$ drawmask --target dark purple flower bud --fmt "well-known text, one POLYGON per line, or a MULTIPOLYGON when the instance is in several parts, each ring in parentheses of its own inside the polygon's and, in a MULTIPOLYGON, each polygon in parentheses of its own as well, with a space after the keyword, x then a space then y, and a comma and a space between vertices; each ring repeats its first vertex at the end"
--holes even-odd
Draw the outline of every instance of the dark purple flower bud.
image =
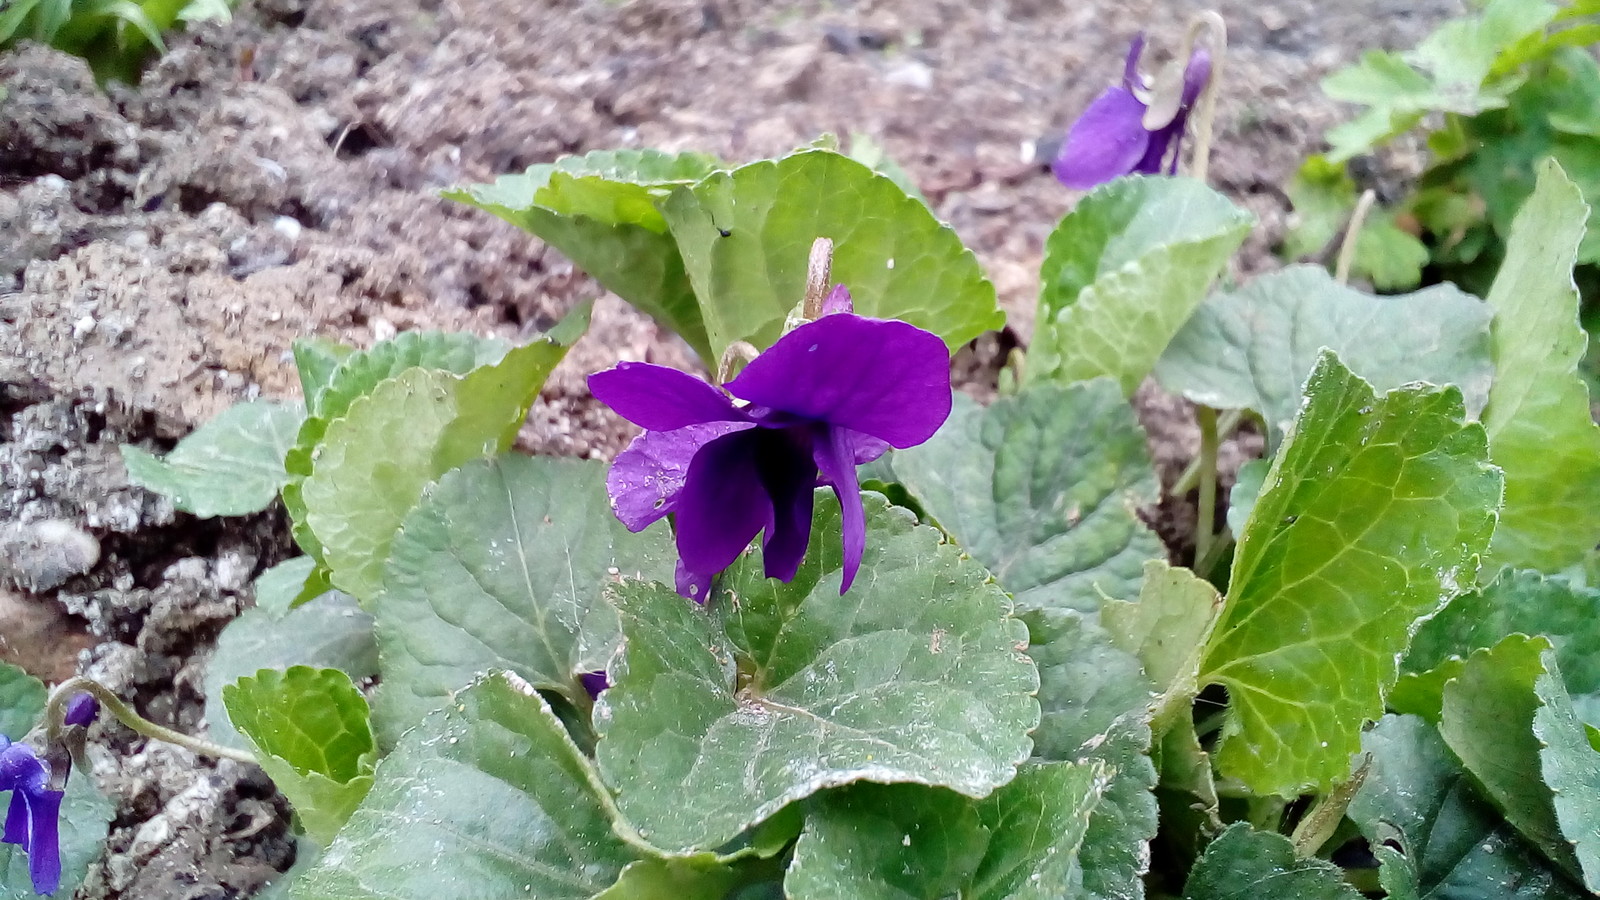
POLYGON ((64 717, 64 724, 70 726, 86 726, 92 723, 97 716, 99 709, 99 702, 90 693, 79 693, 68 701, 64 717))
POLYGON ((598 698, 601 692, 609 688, 609 682, 605 671, 579 673, 579 681, 592 698, 598 698))
POLYGON ((59 886, 61 873, 58 822, 63 792, 49 789, 50 773, 48 765, 26 744, 12 743, 0 736, 0 792, 11 791, 11 799, 0 837, 0 842, 19 845, 28 858, 30 875, 35 892, 43 895, 52 894, 59 886))
MULTIPOLYGON (((849 588, 860 564, 865 538, 864 514, 855 468, 894 447, 903 448, 923 443, 943 424, 951 409, 948 351, 940 337, 904 322, 867 318, 842 310, 797 327, 756 358, 725 388, 748 405, 737 406, 714 386, 682 372, 652 364, 626 363, 589 377, 593 395, 646 430, 616 460, 607 482, 616 515, 635 532, 670 514, 676 515, 679 593, 704 603, 713 577, 732 563, 756 535, 762 532, 766 576, 792 580, 804 556, 812 522, 814 487, 831 485, 842 509, 844 570, 841 592, 849 588)), ((837 310, 849 303, 848 291, 834 290, 825 305, 837 310)))
POLYGON ((1209 80, 1211 71, 1210 55, 1203 49, 1195 49, 1186 64, 1181 91, 1173 116, 1167 122, 1153 123, 1146 121, 1154 86, 1139 74, 1137 63, 1144 44, 1142 36, 1134 39, 1126 60, 1122 83, 1103 92, 1072 126, 1051 168, 1056 176, 1065 186, 1085 190, 1127 174, 1174 174, 1188 115, 1209 80))

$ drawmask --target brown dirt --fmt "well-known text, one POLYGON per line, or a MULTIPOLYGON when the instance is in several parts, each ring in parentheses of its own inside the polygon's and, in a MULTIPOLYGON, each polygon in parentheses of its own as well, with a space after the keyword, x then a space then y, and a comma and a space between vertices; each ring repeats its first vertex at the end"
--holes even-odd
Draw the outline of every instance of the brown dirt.
MULTIPOLYGON (((1178 3, 911 2, 761 3, 754 0, 525 2, 518 0, 246 0, 233 23, 181 34, 139 87, 98 92, 81 62, 32 45, 0 58, 0 359, 0 523, 35 541, 57 534, 41 523, 65 522, 98 543, 97 560, 60 571, 57 585, 0 590, 0 656, 55 678, 79 664, 163 723, 199 730, 203 665, 215 633, 249 601, 249 579, 290 552, 280 513, 224 522, 194 520, 126 482, 115 447, 126 440, 161 449, 236 399, 294 394, 290 342, 315 333, 363 345, 405 328, 466 329, 515 337, 548 327, 578 301, 603 293, 558 254, 492 217, 437 199, 438 189, 589 149, 634 146, 703 150, 737 161, 780 153, 826 132, 870 134, 915 177, 936 209, 977 252, 1014 324, 1007 334, 985 338, 961 365, 979 389, 1009 348, 1028 337, 1043 240, 1073 200, 1021 148, 1053 135, 1118 73, 1128 37, 1144 28, 1158 47, 1175 41, 1192 6, 1178 3)), ((1460 5, 1452 0, 1359 0, 1337 8, 1304 0, 1223 1, 1233 38, 1212 180, 1262 218, 1235 275, 1265 269, 1288 209, 1281 185, 1339 112, 1317 94, 1316 80, 1369 46, 1407 46, 1460 5)), ((108 854, 79 897, 192 900, 247 896, 294 857, 281 802, 257 772, 206 764, 100 724, 96 774, 120 804, 108 854)), ((686 347, 613 298, 601 298, 592 330, 551 380, 523 438, 537 452, 609 455, 628 437, 625 426, 589 399, 582 378, 622 357, 691 365, 686 347)), ((1195 438, 1184 406, 1147 389, 1138 401, 1162 476, 1169 481, 1192 455, 1195 438)), ((1184 534, 1193 510, 1178 502, 1155 514, 1165 535, 1184 534)))

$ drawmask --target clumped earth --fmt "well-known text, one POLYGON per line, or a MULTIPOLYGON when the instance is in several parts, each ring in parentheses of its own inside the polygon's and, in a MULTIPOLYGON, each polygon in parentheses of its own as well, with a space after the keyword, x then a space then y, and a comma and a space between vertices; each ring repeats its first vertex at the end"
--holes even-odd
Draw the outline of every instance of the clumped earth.
MULTIPOLYGON (((870 135, 914 176, 940 216, 954 226, 996 283, 1012 324, 958 358, 958 381, 983 395, 1009 348, 1027 343, 1044 238, 1073 200, 1032 158, 1118 73, 1128 38, 1145 28, 1156 46, 1173 47, 1194 8, 1177 2, 877 2, 401 0, 245 0, 232 23, 179 35, 138 87, 96 88, 83 62, 31 45, 0 58, 0 396, 0 657, 52 681, 82 670, 128 698, 152 720, 188 731, 203 730, 203 672, 217 632, 251 602, 251 579, 293 553, 281 510, 236 520, 198 520, 128 483, 116 448, 125 441, 163 452, 196 425, 241 398, 294 395, 291 341, 315 333, 362 345, 409 328, 463 329, 517 338, 545 329, 579 301, 600 296, 591 331, 550 381, 519 443, 531 452, 610 456, 631 432, 587 395, 583 376, 623 358, 692 366, 684 345, 601 290, 558 254, 492 217, 437 199, 439 189, 590 149, 632 146, 703 150, 735 162, 780 153, 827 132, 870 135)), ((1407 47, 1460 6, 1453 0, 1363 0, 1343 5, 1223 0, 1233 39, 1212 167, 1213 182, 1262 219, 1234 277, 1266 269, 1290 210, 1281 186, 1341 112, 1317 93, 1316 80, 1369 47, 1407 47)), ((259 770, 140 740, 113 723, 94 729, 95 778, 118 805, 108 849, 78 897, 215 900, 252 895, 295 858, 285 804, 259 770)), ((1169 484, 1193 455, 1197 438, 1185 405, 1148 386, 1136 398, 1162 478, 1169 484)), ((1179 555, 1194 514, 1188 500, 1169 498, 1148 514, 1179 555)), ((1259 449, 1248 434, 1226 448, 1225 471, 1259 449)))

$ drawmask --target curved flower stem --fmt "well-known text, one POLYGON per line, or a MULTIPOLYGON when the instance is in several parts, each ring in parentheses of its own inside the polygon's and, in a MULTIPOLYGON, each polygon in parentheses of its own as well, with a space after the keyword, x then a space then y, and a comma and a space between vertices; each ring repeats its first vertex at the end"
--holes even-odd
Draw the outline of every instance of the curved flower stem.
POLYGON ((1375 191, 1369 188, 1362 193, 1352 213, 1342 239, 1335 269, 1335 280, 1342 285, 1347 284, 1357 248, 1359 235, 1375 201, 1375 191))
POLYGON ((79 693, 89 693, 98 700, 103 710, 107 711, 123 724, 140 735, 189 749, 195 753, 258 765, 258 759, 249 752, 227 747, 156 724, 142 717, 129 705, 108 688, 89 678, 78 676, 57 685, 47 701, 45 720, 48 738, 53 741, 58 739, 64 728, 66 702, 79 693))
MULTIPOLYGON (((1181 496, 1198 487, 1201 468, 1201 459, 1198 455, 1186 468, 1168 491, 1169 496, 1181 496)), ((1230 410, 1221 414, 1218 420, 1217 433, 1219 441, 1229 436, 1240 425, 1247 413, 1245 410, 1230 410)))
POLYGON ((807 279, 803 308, 803 317, 808 321, 814 321, 822 316, 822 309, 831 284, 831 266, 834 244, 831 239, 824 237, 817 237, 813 243, 808 260, 807 279))
POLYGON ((737 374, 735 366, 741 369, 752 361, 759 355, 759 351, 751 344, 745 341, 735 341, 726 348, 719 364, 717 375, 717 385, 725 384, 737 374))
POLYGON ((1201 441, 1199 463, 1199 492, 1196 524, 1194 533, 1195 557, 1197 562, 1208 557, 1214 537, 1215 509, 1217 486, 1217 461, 1219 445, 1217 409, 1202 405, 1196 408, 1196 417, 1200 430, 1201 441))
POLYGON ((1227 29, 1224 19, 1215 10, 1207 10, 1198 14, 1191 22, 1179 59, 1188 60, 1195 42, 1203 32, 1210 36, 1211 73, 1197 103, 1195 114, 1195 145, 1191 165, 1191 177, 1205 183, 1208 177, 1216 99, 1224 73, 1227 49, 1227 29))

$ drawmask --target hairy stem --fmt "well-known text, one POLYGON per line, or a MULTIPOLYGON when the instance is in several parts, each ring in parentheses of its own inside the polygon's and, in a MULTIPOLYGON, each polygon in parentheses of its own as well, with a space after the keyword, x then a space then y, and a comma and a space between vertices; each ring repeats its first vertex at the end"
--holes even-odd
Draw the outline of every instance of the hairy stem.
POLYGON ((827 296, 831 282, 831 262, 834 245, 831 239, 824 237, 817 237, 811 248, 808 262, 806 292, 804 297, 803 316, 807 321, 813 321, 821 316, 823 304, 827 296))
POLYGON ((57 740, 65 727, 66 703, 79 693, 88 693, 96 699, 104 711, 108 712, 124 725, 142 736, 183 747, 199 754, 258 765, 258 759, 249 752, 227 747, 156 724, 142 717, 129 705, 108 688, 89 678, 78 676, 64 682, 55 688, 48 699, 45 719, 48 738, 57 740))

